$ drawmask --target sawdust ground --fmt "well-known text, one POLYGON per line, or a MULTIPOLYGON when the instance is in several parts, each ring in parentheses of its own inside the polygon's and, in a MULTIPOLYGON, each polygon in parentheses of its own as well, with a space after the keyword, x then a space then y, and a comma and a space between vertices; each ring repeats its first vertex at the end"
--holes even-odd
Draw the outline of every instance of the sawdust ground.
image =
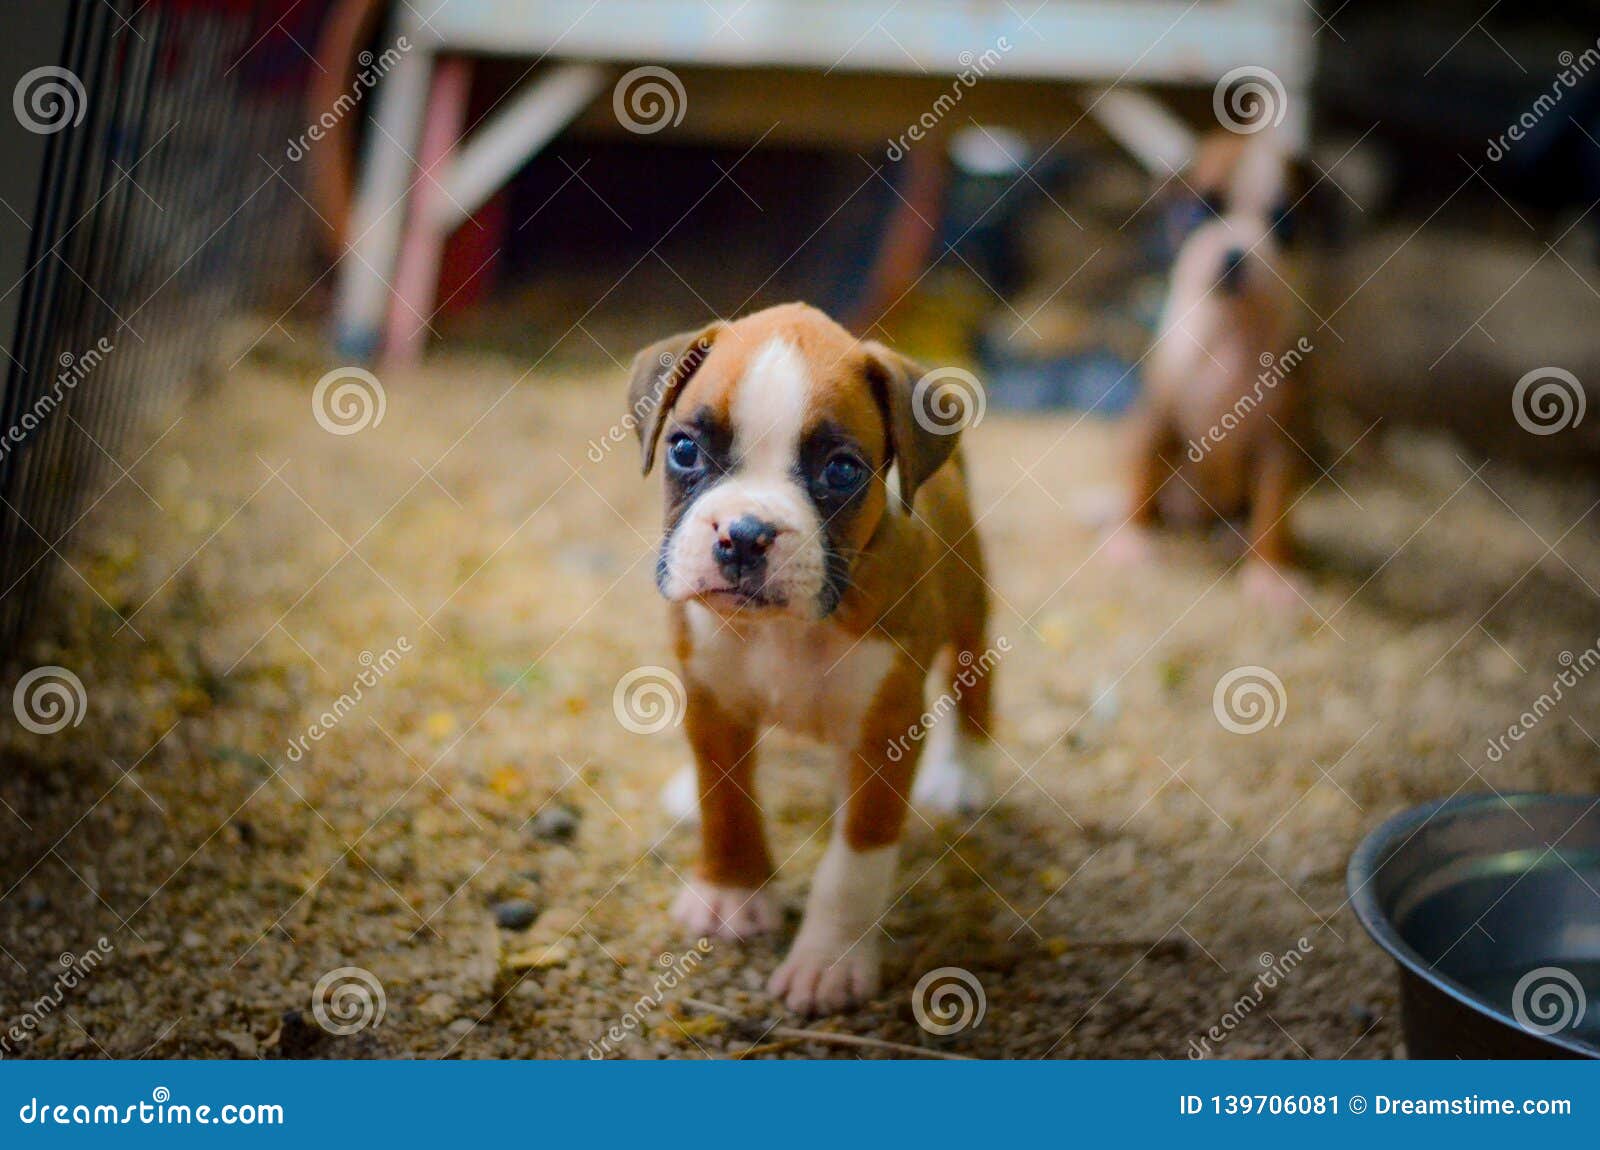
MULTIPOLYGON (((687 757, 679 730, 633 735, 612 717, 612 689, 628 669, 671 661, 661 606, 649 581, 659 492, 639 479, 631 441, 603 444, 621 413, 619 372, 609 366, 532 373, 508 359, 454 354, 386 382, 387 412, 380 426, 339 438, 311 419, 310 386, 325 367, 261 359, 201 398, 94 511, 27 664, 70 666, 86 686, 83 723, 48 737, 7 725, 0 767, 0 1001, 9 1020, 50 992, 60 956, 109 940, 112 957, 7 1053, 40 1056, 585 1056, 687 951, 665 913, 695 843, 657 808, 656 790, 687 757), (383 1021, 349 1037, 331 1037, 309 1020, 313 985, 344 965, 368 969, 384 986, 383 1021), (411 649, 297 762, 288 745, 402 637, 411 649), (497 930, 490 906, 520 897, 541 910, 528 932, 497 930), (581 817, 572 839, 534 833, 529 816, 560 807, 581 817)), ((914 819, 887 920, 889 976, 877 1001, 823 1028, 978 1056, 1184 1057, 1264 967, 1305 938, 1310 956, 1214 1048, 1219 1056, 1391 1057, 1402 1043, 1392 973, 1345 907, 1344 862, 1363 833, 1403 806, 1464 790, 1595 789, 1596 689, 1590 684, 1496 765, 1484 749, 1600 631, 1591 491, 1464 464, 1446 444, 1374 433, 1296 508, 1314 562, 1312 603, 1328 624, 1265 615, 1240 592, 1226 540, 1171 540, 1147 569, 1108 568, 1079 512, 1116 477, 1113 429, 1091 419, 992 412, 970 439, 971 466, 997 600, 993 628, 1014 646, 996 672, 1004 799, 973 827, 914 819), (937 1040, 913 1020, 911 986, 938 965, 970 969, 987 996, 982 1024, 937 1040), (1225 731, 1212 712, 1218 678, 1244 664, 1270 668, 1286 689, 1281 722, 1249 736, 1225 731)), ((715 946, 615 1050, 631 1056, 853 1056, 874 1051, 766 1035, 779 1016, 759 988, 782 953, 776 942, 715 946), (742 1022, 684 1005, 682 995, 732 1010, 742 1022)), ((763 780, 791 928, 825 835, 827 759, 780 737, 769 741, 763 780)))

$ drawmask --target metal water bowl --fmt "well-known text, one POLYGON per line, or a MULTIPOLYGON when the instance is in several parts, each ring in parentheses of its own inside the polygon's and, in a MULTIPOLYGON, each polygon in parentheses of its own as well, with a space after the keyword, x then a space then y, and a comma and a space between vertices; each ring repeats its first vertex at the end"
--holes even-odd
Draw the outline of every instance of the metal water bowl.
POLYGON ((1351 860, 1347 876, 1352 904, 1363 926, 1399 966, 1406 1047, 1411 1058, 1600 1058, 1600 796, 1515 795, 1468 796, 1414 808, 1387 821, 1364 840, 1351 860))

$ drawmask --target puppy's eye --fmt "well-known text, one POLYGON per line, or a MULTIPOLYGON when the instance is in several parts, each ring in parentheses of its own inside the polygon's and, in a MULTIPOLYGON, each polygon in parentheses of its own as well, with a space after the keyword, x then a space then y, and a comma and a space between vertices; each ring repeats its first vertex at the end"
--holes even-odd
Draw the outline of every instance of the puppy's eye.
POLYGON ((693 439, 687 435, 680 433, 673 437, 669 445, 668 458, 671 465, 679 470, 691 471, 699 466, 701 459, 700 449, 693 439))
POLYGON ((848 492, 858 486, 865 474, 865 468, 861 461, 849 455, 836 455, 827 462, 823 469, 821 476, 823 483, 830 489, 837 492, 848 492))

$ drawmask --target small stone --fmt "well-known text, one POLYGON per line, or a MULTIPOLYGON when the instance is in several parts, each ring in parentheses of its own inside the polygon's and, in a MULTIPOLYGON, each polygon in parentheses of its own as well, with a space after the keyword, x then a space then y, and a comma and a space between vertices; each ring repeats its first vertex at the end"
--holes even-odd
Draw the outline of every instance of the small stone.
POLYGON ((529 823, 528 832, 533 838, 553 842, 568 842, 574 838, 579 827, 580 815, 575 809, 559 804, 549 804, 537 813, 529 823))
POLYGON ((253 1035, 243 1032, 222 1030, 217 1032, 217 1037, 231 1048, 242 1058, 254 1059, 259 1057, 259 1044, 253 1035))
POLYGON ((280 1057, 293 1059, 304 1058, 329 1038, 328 1033, 311 1021, 299 1010, 288 1010, 282 1014, 279 1028, 274 1037, 276 1041, 271 1044, 280 1057))
POLYGON ((421 1011, 426 1017, 441 1022, 456 1015, 458 1008, 457 1000, 449 995, 441 992, 432 994, 420 1004, 421 1011))
POLYGON ((503 929, 517 931, 526 930, 536 921, 540 913, 540 908, 530 901, 523 899, 510 899, 495 904, 492 908, 497 925, 503 929))
POLYGON ((441 740, 453 734, 457 726, 457 721, 454 715, 445 711, 437 711, 427 715, 423 725, 425 733, 435 740, 441 740))
POLYGON ((35 913, 43 911, 49 908, 50 902, 48 896, 40 893, 30 893, 23 901, 23 906, 26 911, 35 913))
POLYGON ((570 961, 572 954, 569 948, 557 943, 531 947, 525 950, 507 955, 502 963, 506 969, 515 972, 544 969, 555 966, 560 966, 570 961))
POLYGON ((450 1023, 446 1029, 446 1034, 453 1040, 458 1040, 464 1037, 476 1027, 478 1021, 469 1017, 459 1017, 450 1023))
POLYGON ((1109 680, 1097 685, 1090 707, 1090 712, 1094 721, 1103 725, 1108 725, 1116 721, 1121 712, 1120 694, 1115 680, 1109 680))

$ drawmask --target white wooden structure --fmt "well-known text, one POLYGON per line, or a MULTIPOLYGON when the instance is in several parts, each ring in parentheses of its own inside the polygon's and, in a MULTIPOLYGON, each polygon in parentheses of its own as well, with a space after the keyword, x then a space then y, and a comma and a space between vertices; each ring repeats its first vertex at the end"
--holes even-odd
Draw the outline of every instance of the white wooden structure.
POLYGON ((1145 83, 1212 87, 1235 70, 1268 71, 1283 95, 1281 130, 1297 143, 1305 138, 1316 14, 1305 0, 812 0, 400 0, 394 30, 412 46, 381 82, 355 202, 351 250, 342 262, 337 321, 339 343, 354 354, 369 355, 382 344, 418 347, 431 307, 443 237, 609 86, 626 65, 711 66, 954 76, 1003 40, 1007 46, 991 77, 1086 83, 1115 90, 1145 83), (532 81, 457 147, 464 80, 449 112, 429 107, 438 60, 459 53, 512 55, 542 62, 532 81), (434 174, 419 180, 418 163, 434 174))

